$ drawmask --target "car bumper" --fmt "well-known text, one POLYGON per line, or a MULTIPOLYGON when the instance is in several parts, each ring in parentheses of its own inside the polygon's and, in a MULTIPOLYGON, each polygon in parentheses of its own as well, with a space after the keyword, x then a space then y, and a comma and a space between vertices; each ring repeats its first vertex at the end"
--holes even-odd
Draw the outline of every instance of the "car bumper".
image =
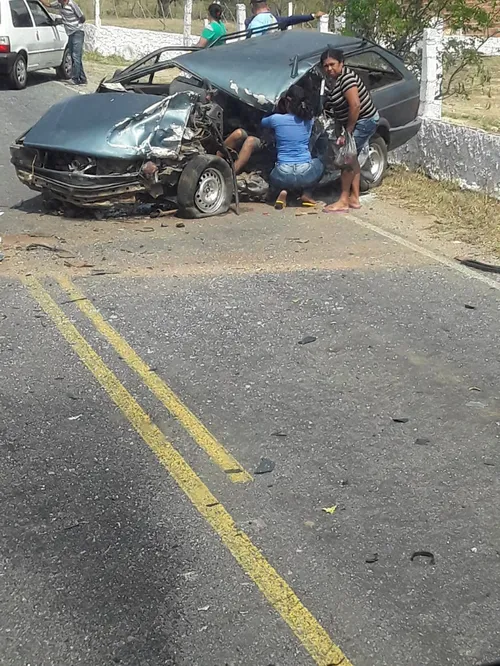
POLYGON ((9 74, 12 69, 14 63, 18 53, 0 53, 0 75, 4 75, 9 74))
POLYGON ((419 133, 421 125, 421 119, 417 117, 414 121, 400 127, 390 129, 389 150, 393 150, 403 145, 419 133))
POLYGON ((81 207, 110 207, 118 203, 134 202, 136 194, 146 190, 144 182, 137 173, 102 175, 91 175, 80 172, 59 171, 28 164, 22 145, 16 144, 11 147, 11 161, 15 167, 17 176, 21 182, 33 190, 41 192, 48 192, 54 198, 81 207))

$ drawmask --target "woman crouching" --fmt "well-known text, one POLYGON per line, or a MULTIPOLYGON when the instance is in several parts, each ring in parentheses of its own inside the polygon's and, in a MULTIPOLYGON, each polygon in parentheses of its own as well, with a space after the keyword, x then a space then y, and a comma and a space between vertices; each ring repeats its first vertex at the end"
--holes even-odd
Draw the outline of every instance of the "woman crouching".
POLYGON ((262 127, 273 129, 276 137, 277 155, 277 161, 270 175, 271 186, 280 192, 275 203, 275 208, 279 210, 286 206, 288 195, 292 191, 299 194, 303 205, 308 205, 312 206, 316 203, 311 195, 310 190, 321 178, 324 168, 320 159, 311 157, 309 145, 313 124, 313 111, 302 87, 293 84, 278 105, 278 112, 262 120, 262 127))

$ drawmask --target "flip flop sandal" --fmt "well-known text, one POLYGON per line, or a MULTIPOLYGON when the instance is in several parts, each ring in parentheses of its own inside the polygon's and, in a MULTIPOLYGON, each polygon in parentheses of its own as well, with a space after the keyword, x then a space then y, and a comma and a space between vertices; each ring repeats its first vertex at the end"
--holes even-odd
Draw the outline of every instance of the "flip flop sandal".
POLYGON ((316 206, 318 204, 309 202, 303 201, 301 203, 302 208, 303 207, 307 207, 311 208, 316 206))
POLYGON ((274 206, 275 210, 283 210, 286 206, 286 202, 280 200, 276 200, 274 206))

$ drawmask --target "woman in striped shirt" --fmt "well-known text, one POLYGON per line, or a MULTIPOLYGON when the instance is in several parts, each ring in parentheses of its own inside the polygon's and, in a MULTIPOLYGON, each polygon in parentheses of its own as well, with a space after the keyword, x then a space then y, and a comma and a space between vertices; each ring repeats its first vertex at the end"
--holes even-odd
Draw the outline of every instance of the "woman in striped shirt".
MULTIPOLYGON (((321 56, 320 62, 326 78, 327 99, 325 105, 325 112, 334 116, 337 121, 353 136, 356 144, 358 155, 376 131, 380 117, 368 91, 359 76, 345 65, 343 51, 336 49, 328 49, 321 56)), ((326 207, 324 212, 341 213, 347 213, 350 208, 357 209, 361 208, 360 199, 360 168, 359 163, 356 159, 352 170, 343 170, 341 177, 341 196, 337 202, 326 207)), ((339 137, 337 144, 341 145, 345 138, 339 137)))

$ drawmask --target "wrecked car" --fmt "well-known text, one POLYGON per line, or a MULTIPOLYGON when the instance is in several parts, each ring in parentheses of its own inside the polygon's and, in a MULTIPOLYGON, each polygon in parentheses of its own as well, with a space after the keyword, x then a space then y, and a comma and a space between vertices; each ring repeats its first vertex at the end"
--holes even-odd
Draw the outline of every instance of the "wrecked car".
POLYGON ((230 155, 223 149, 223 140, 234 128, 243 127, 248 133, 261 135, 260 122, 263 116, 272 112, 289 86, 310 76, 318 115, 322 104, 322 77, 318 67, 319 56, 328 46, 343 49, 348 65, 358 73, 370 90, 381 117, 378 129, 361 160, 365 188, 381 183, 387 164, 387 152, 402 145, 418 132, 419 85, 416 79, 395 55, 368 40, 303 30, 265 34, 258 39, 237 40, 238 35, 228 35, 225 43, 209 49, 188 49, 169 58, 174 47, 160 49, 101 82, 95 94, 74 96, 55 105, 11 147, 11 154, 19 179, 29 187, 59 201, 82 207, 107 207, 122 202, 171 202, 182 216, 198 218, 227 212, 238 190, 256 198, 265 195, 268 174, 274 162, 273 146, 268 143, 250 161, 244 174, 235 178, 230 155))

